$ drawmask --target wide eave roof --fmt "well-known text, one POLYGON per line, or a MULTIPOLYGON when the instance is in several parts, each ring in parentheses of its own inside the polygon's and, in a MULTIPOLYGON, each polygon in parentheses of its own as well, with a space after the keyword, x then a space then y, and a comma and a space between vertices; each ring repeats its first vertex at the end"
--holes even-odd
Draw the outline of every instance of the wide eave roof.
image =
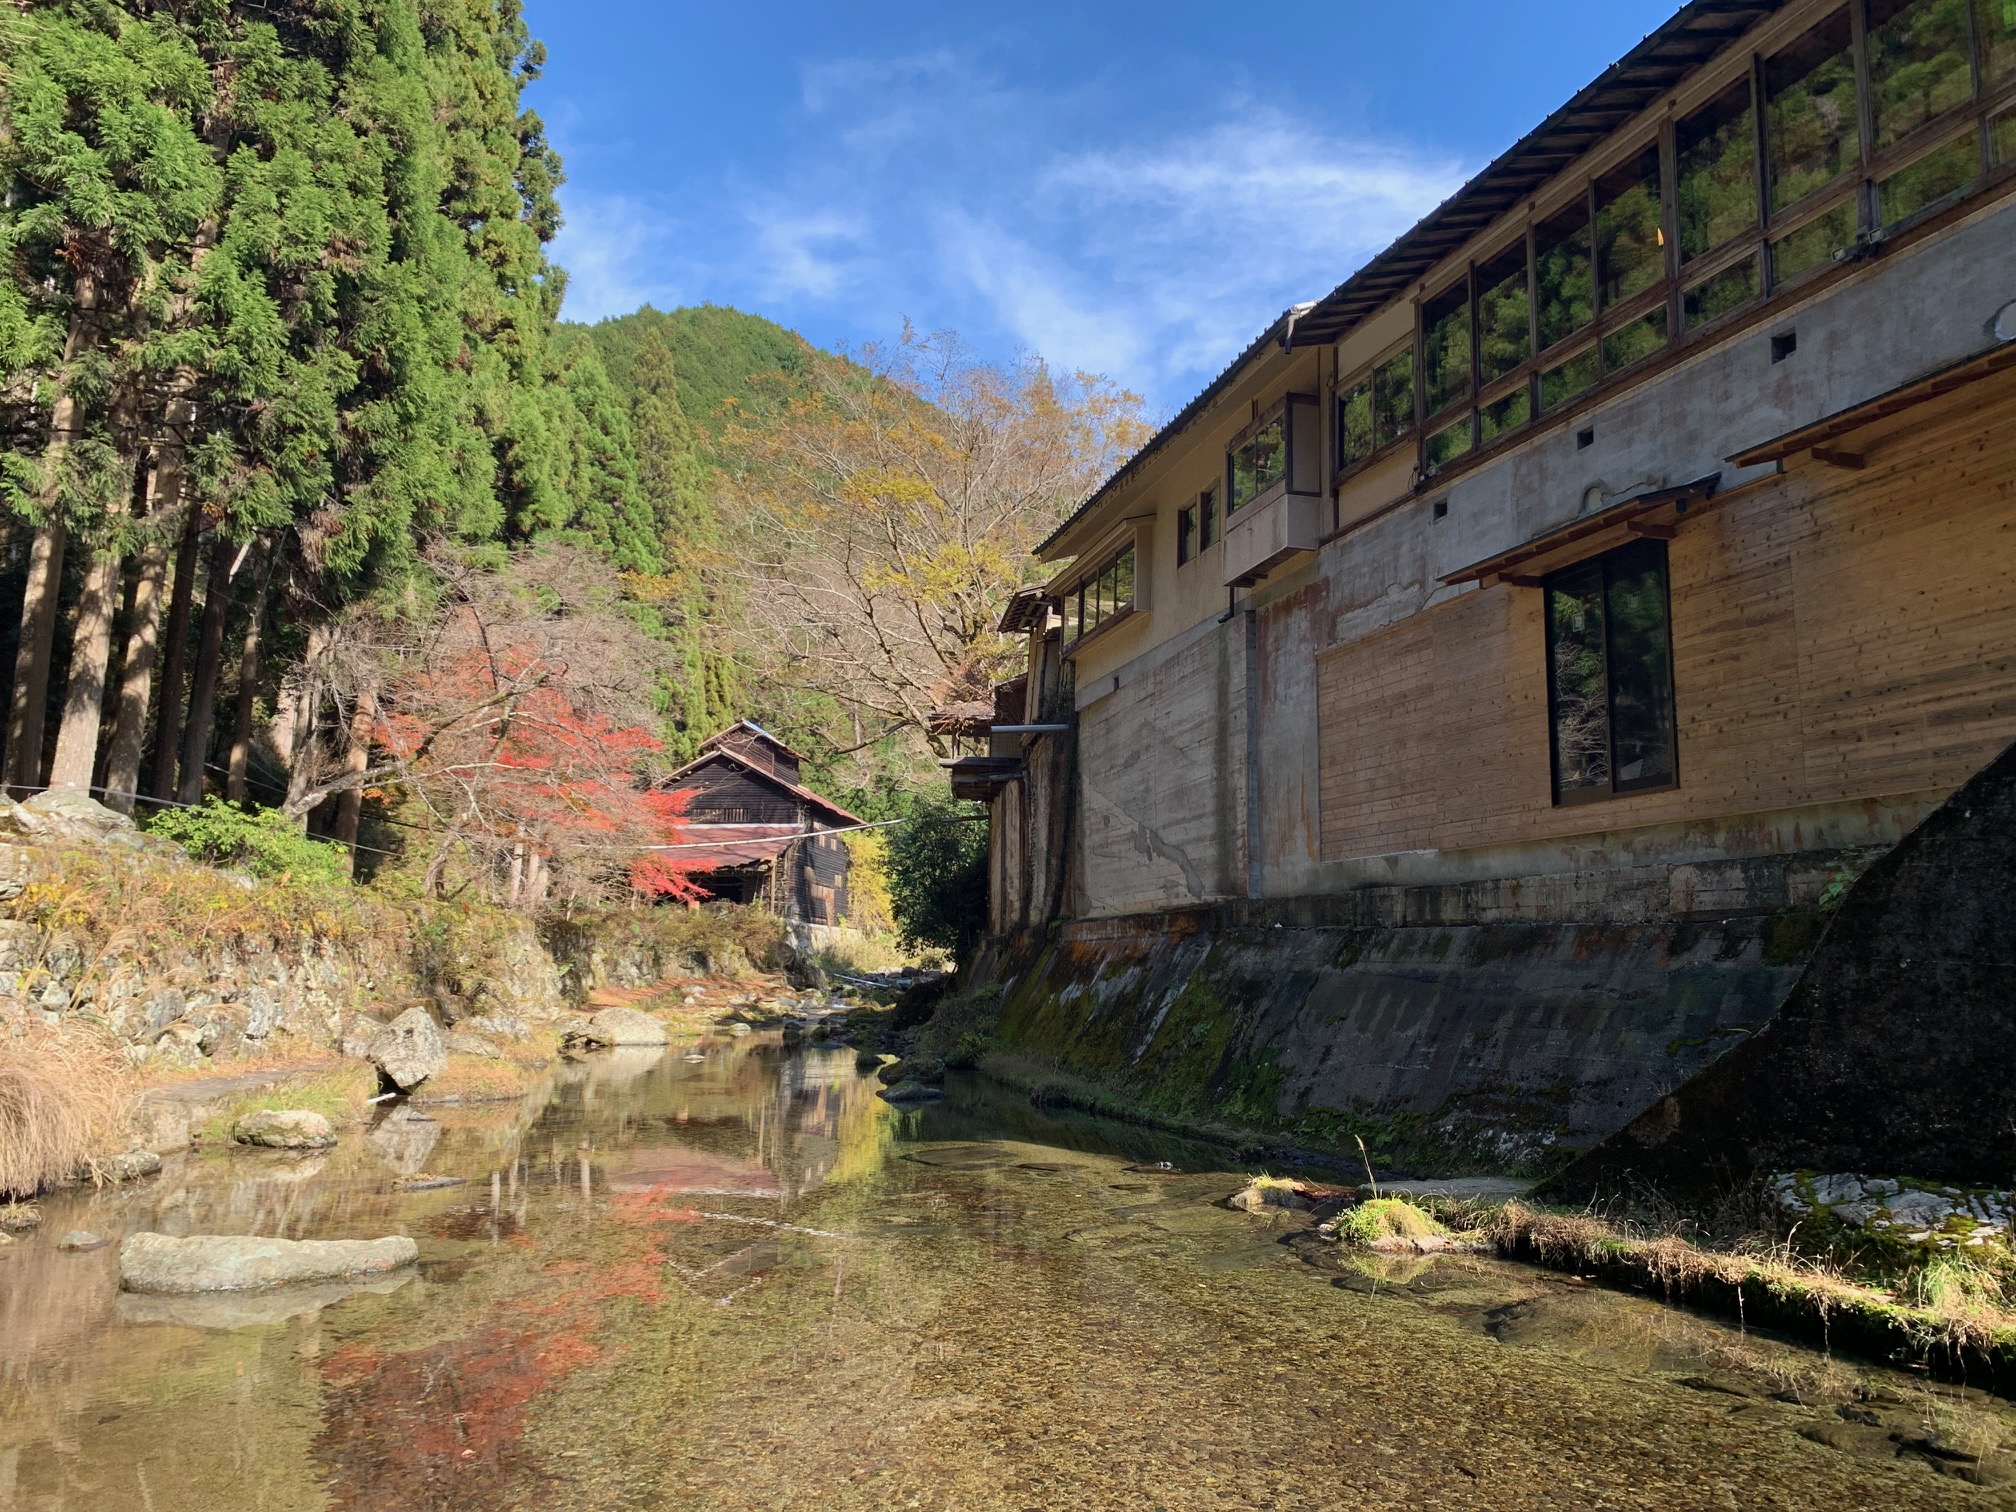
POLYGON ((1467 242, 1530 197, 1597 144, 1654 105, 1657 100, 1790 0, 1693 0, 1617 62, 1326 297, 1283 314, 1036 548, 1041 559, 1072 529, 1133 478, 1169 442, 1204 412, 1268 345, 1299 346, 1338 340, 1400 297, 1467 242))

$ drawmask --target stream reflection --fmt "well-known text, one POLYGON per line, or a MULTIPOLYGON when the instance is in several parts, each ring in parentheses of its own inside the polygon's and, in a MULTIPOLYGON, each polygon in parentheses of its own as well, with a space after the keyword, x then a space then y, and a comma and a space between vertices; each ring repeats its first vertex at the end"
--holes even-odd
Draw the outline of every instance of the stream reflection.
POLYGON ((394 1109, 312 1158, 228 1150, 176 1158, 154 1181, 45 1199, 43 1229, 0 1252, 0 1510, 479 1509, 747 1508, 1786 1507, 2016 1506, 1995 1472, 2016 1439, 2007 1408, 1493 1260, 1357 1261, 1318 1243, 1299 1221, 1228 1212, 1221 1152, 1124 1126, 1044 1113, 996 1089, 964 1085, 942 1104, 893 1110, 845 1051, 795 1050, 758 1035, 561 1065, 521 1102, 394 1109), (115 1243, 138 1229, 329 1238, 410 1233, 421 1245, 418 1273, 360 1284, 198 1300, 120 1296, 115 1243), (116 1241, 84 1255, 54 1247, 72 1227, 116 1241), (422 1171, 461 1179, 430 1191, 396 1187, 422 1171), (1911 1423, 1939 1453, 1898 1448, 1911 1423))

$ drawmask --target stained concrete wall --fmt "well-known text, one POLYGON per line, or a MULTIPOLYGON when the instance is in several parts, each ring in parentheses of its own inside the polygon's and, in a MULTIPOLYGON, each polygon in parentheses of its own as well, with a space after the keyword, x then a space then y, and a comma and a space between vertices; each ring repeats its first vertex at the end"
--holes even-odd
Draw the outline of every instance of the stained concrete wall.
POLYGON ((1002 1039, 1176 1115, 1209 1116, 1348 1150, 1351 1134, 1364 1134, 1379 1158, 1425 1174, 1541 1168, 1608 1135, 1742 1037, 1762 1027, 1793 978, 1811 929, 1801 916, 1622 926, 1385 924, 1337 906, 1313 919, 1307 907, 1256 903, 1070 926, 1010 976, 1002 1039))

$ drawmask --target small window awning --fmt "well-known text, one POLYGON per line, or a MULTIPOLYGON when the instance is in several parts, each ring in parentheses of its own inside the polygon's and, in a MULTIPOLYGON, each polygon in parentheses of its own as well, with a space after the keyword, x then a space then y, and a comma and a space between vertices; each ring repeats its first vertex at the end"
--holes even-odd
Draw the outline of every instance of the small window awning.
POLYGON ((2011 341, 1966 359, 1731 456, 1727 461, 1740 468, 1781 461, 1803 452, 1811 452, 1817 461, 1837 466, 1860 468, 1864 458, 1850 446, 1835 446, 1856 431, 2004 371, 2016 369, 2016 341, 2011 341))
POLYGON ((1536 588, 1546 574, 1640 538, 1673 539, 1679 522, 1694 504, 1712 497, 1720 483, 1719 472, 1681 485, 1648 491, 1605 507, 1442 578, 1441 583, 1451 586, 1474 582, 1486 588, 1499 583, 1536 588))

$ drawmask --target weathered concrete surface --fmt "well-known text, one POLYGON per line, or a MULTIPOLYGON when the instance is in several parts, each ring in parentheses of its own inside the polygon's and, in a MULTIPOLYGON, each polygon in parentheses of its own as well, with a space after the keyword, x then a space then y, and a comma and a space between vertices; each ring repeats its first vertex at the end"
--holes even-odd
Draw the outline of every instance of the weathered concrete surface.
POLYGON ((1295 910, 1248 905, 1068 928, 1012 978, 1004 1005, 1003 1042, 1134 1093, 1174 1114, 1280 1128, 1315 1142, 1346 1142, 1357 1131, 1420 1174, 1541 1168, 1602 1139, 1766 1021, 1792 983, 1815 932, 1806 915, 1622 925, 1404 926, 1288 923, 1295 910))
POLYGON ((1805 971, 1770 1028, 1655 1105, 1549 1185, 1551 1193, 1578 1199, 1640 1181, 1698 1200, 1766 1171, 1867 1171, 1972 1185, 2005 1185, 2016 1166, 2016 746, 2010 747, 1860 879, 1839 908, 1805 971))
POLYGON ((132 1292, 173 1294, 222 1292, 285 1284, 390 1273, 417 1261, 418 1247, 411 1238, 400 1236, 348 1241, 300 1241, 256 1236, 194 1236, 183 1238, 142 1231, 126 1237, 119 1255, 122 1287, 132 1292))

